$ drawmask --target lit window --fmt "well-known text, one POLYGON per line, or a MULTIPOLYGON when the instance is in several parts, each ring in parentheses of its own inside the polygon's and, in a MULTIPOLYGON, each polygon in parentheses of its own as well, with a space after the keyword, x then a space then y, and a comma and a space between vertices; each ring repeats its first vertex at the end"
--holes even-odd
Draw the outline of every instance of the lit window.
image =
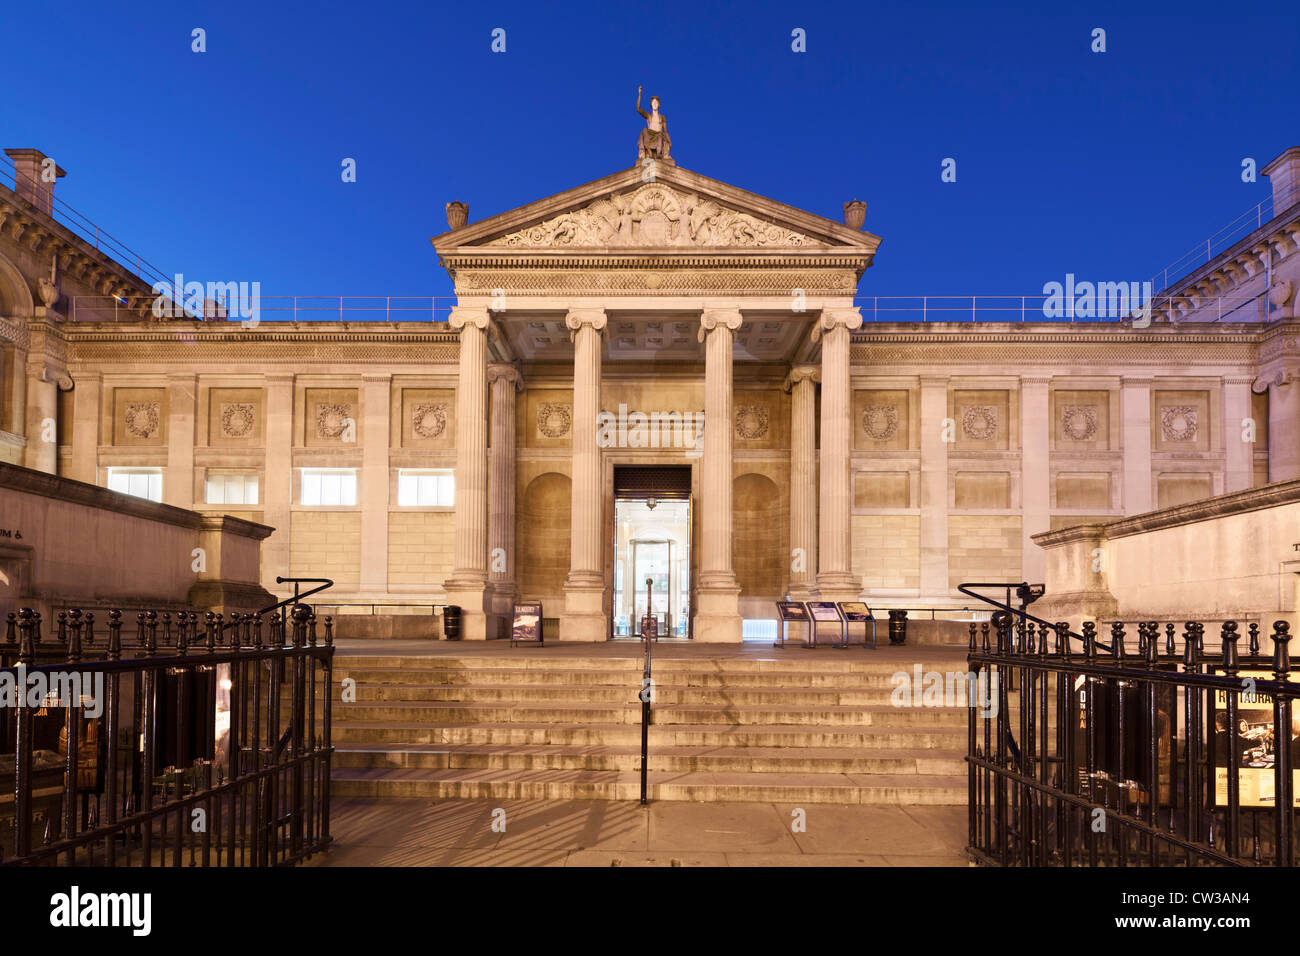
POLYGON ((110 490, 158 502, 162 502, 162 468, 108 468, 108 486, 110 490))
POLYGON ((255 506, 258 502, 258 476, 251 474, 217 474, 208 476, 206 482, 206 500, 207 504, 227 505, 242 504, 255 506))
POLYGON ((308 506, 355 506, 357 499, 357 478, 355 469, 303 469, 300 499, 301 504, 308 506))
POLYGON ((454 504, 454 474, 449 471, 399 470, 398 485, 398 506, 442 506, 449 507, 454 504))

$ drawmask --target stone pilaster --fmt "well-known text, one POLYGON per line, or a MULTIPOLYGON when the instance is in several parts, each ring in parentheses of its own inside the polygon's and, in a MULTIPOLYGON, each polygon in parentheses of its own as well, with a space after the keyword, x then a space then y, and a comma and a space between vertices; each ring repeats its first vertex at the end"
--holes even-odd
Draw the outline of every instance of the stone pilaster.
POLYGON ((51 474, 57 474, 57 404, 58 382, 61 371, 47 363, 42 356, 32 354, 29 358, 26 367, 26 414, 25 433, 27 441, 24 454, 24 465, 29 468, 51 474))
POLYGON ((816 385, 822 374, 817 366, 797 366, 786 376, 785 387, 792 395, 791 425, 790 542, 792 549, 788 592, 792 600, 804 601, 816 598, 816 582, 818 547, 817 500, 816 407, 816 385))
POLYGON ((188 509, 194 508, 194 465, 195 431, 197 412, 197 376, 193 374, 168 375, 168 406, 167 461, 163 479, 163 497, 166 504, 188 509))
POLYGON ((732 558, 733 520, 732 493, 732 437, 734 427, 732 349, 733 332, 742 325, 740 310, 704 310, 698 337, 706 351, 704 444, 701 468, 701 544, 693 634, 695 641, 741 643, 742 637, 738 599, 740 590, 735 577, 732 558))
POLYGON ((1268 479, 1270 483, 1300 478, 1300 368, 1288 368, 1280 370, 1255 384, 1254 389, 1259 392, 1267 390, 1269 398, 1268 446, 1268 479))
POLYGON ((101 428, 102 378, 99 372, 78 372, 73 391, 74 411, 72 446, 69 477, 91 484, 98 484, 97 459, 101 428))
POLYGON ((1032 535, 1050 530, 1050 432, 1052 425, 1049 412, 1050 376, 1025 376, 1020 379, 1022 552, 1022 565, 1024 580, 1034 583, 1042 583, 1046 569, 1046 556, 1042 548, 1033 541, 1032 535))
POLYGON ((262 578, 265 588, 283 596, 286 588, 275 583, 276 576, 290 576, 291 505, 293 497, 293 478, 292 459, 294 440, 293 416, 294 404, 294 374, 285 372, 266 374, 265 417, 266 449, 262 495, 264 523, 277 530, 263 544, 262 578))
POLYGON ((949 378, 923 376, 920 381, 920 517, 920 591, 923 598, 930 600, 946 597, 950 592, 948 557, 948 494, 950 437, 955 434, 955 423, 947 422, 949 378))
POLYGON ((1121 434, 1123 461, 1123 489, 1124 513, 1128 516, 1153 510, 1152 491, 1151 387, 1154 381, 1149 378, 1126 378, 1121 379, 1121 434))
POLYGON ((822 404, 820 470, 819 546, 817 584, 822 599, 829 601, 855 600, 861 595, 862 583, 851 569, 851 436, 850 333, 861 326, 863 320, 857 308, 824 311, 814 329, 814 340, 820 338, 822 344, 821 365, 822 404))
POLYGON ((523 386, 522 374, 514 365, 495 364, 488 367, 491 408, 488 557, 491 601, 500 632, 494 636, 507 637, 514 604, 518 597, 515 563, 515 460, 516 396, 523 386))
MULTIPOLYGON (((1222 429, 1225 457, 1225 471, 1224 494, 1249 489, 1254 485, 1254 452, 1257 442, 1242 440, 1246 427, 1244 422, 1252 417, 1251 385, 1253 377, 1225 376, 1223 383, 1223 425, 1222 429)), ((1255 422, 1254 429, 1256 435, 1262 437, 1267 423, 1255 422)))
POLYGON ((565 319, 575 345, 573 398, 571 513, 571 566, 565 585, 565 605, 560 624, 560 639, 566 641, 604 641, 609 637, 604 603, 605 591, 601 539, 603 525, 601 455, 597 440, 597 418, 600 408, 602 352, 602 332, 608 323, 605 311, 597 309, 569 311, 565 319))
POLYGON ((451 313, 450 326, 460 332, 460 346, 456 410, 455 527, 454 564, 451 576, 444 583, 447 603, 462 608, 462 640, 483 640, 488 636, 487 563, 487 335, 489 320, 488 310, 456 308, 451 313))
POLYGON ((362 417, 359 427, 362 457, 360 480, 361 532, 361 560, 359 590, 363 592, 386 593, 388 589, 388 543, 390 478, 389 457, 391 439, 390 424, 392 393, 392 379, 390 374, 365 374, 363 378, 361 399, 362 417))

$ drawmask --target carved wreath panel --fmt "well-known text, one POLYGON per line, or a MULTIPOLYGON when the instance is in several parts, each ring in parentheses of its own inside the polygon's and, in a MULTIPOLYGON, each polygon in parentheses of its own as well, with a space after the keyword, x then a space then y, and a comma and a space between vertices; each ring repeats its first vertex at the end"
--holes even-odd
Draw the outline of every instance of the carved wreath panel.
POLYGON ((561 438, 568 434, 571 428, 572 420, 572 408, 570 404, 556 403, 543 403, 538 407, 537 418, 537 428, 542 435, 548 438, 561 438))
POLYGON ((870 405, 865 408, 862 417, 862 427, 867 437, 876 441, 887 441, 896 437, 898 428, 898 408, 893 405, 870 405))
POLYGON ((1087 441, 1095 438, 1097 431, 1098 419, 1097 408, 1093 406, 1063 406, 1061 416, 1061 424, 1063 433, 1068 439, 1076 441, 1087 441))
POLYGON ((1161 408, 1161 423, 1163 439, 1167 441, 1182 442, 1195 440, 1198 428, 1197 411, 1193 406, 1167 406, 1161 408))
POLYGON ((435 439, 440 437, 444 434, 447 423, 447 413, 448 407, 446 403, 417 403, 412 406, 412 430, 417 437, 425 439, 435 439))
POLYGON ((315 422, 316 426, 316 435, 320 438, 338 438, 342 437, 348 424, 352 419, 352 403, 321 403, 316 406, 315 422))
POLYGON ((135 438, 152 438, 158 436, 160 421, 160 402, 156 401, 149 402, 129 402, 125 404, 124 421, 127 432, 135 438))
POLYGON ((964 410, 962 421, 963 434, 968 438, 974 440, 987 440, 993 438, 997 435, 997 410, 995 406, 989 405, 978 405, 968 407, 964 410))
POLYGON ((256 420, 256 406, 252 403, 220 403, 220 424, 222 437, 231 438, 242 438, 249 437, 253 432, 256 420))
POLYGON ((825 245, 811 237, 732 209, 694 193, 678 192, 664 184, 653 183, 597 200, 582 209, 573 210, 491 241, 488 245, 518 247, 710 246, 721 247, 780 247, 825 245))
POLYGON ((741 404, 736 410, 735 421, 735 430, 737 437, 746 440, 757 440, 767 436, 769 429, 769 417, 768 410, 762 405, 751 403, 741 404))

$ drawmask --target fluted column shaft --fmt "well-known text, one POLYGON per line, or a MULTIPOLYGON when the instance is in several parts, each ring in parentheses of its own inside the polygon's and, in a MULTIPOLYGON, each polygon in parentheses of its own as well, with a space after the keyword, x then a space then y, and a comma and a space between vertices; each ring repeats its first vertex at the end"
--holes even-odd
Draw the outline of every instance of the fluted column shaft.
POLYGON ((458 374, 456 420, 455 515, 454 565, 450 581, 459 586, 484 585, 487 575, 487 456, 486 441, 487 351, 486 332, 489 319, 486 310, 455 309, 450 317, 451 326, 460 330, 460 350, 458 374))
POLYGON ((791 370, 784 385, 792 395, 791 424, 790 541, 791 545, 789 591, 794 600, 806 600, 815 591, 818 553, 816 429, 816 384, 820 377, 820 370, 813 366, 801 366, 791 370))
POLYGON ((841 600, 856 597, 861 589, 860 580, 851 573, 851 430, 850 331, 861 326, 862 320, 857 308, 825 311, 815 329, 822 341, 822 405, 820 473, 821 483, 818 586, 826 600, 841 600))
POLYGON ((496 591, 513 596, 515 585, 515 451, 516 395, 522 381, 519 371, 512 365, 492 365, 487 369, 491 395, 490 490, 488 547, 489 551, 489 579, 496 591))
POLYGON ((597 442, 597 416, 599 412, 602 358, 602 332, 606 323, 605 313, 599 309, 569 312, 565 322, 574 333, 575 355, 574 380, 574 407, 572 436, 572 522, 570 583, 603 584, 603 563, 601 559, 602 494, 601 489, 601 454, 597 442))
POLYGON ((566 317, 566 325, 571 331, 575 349, 573 399, 571 509, 571 556, 570 571, 565 583, 565 606, 560 625, 560 639, 566 641, 601 641, 608 639, 609 631, 605 605, 605 583, 601 539, 603 525, 602 460, 597 440, 597 418, 600 407, 602 350, 602 332, 607 322, 605 312, 599 309, 571 310, 566 317))
POLYGON ((738 310, 709 310, 702 315, 700 334, 706 349, 705 426, 701 481, 701 533, 700 586, 735 586, 732 554, 733 526, 732 490, 732 443, 734 411, 732 353, 733 331, 740 327, 743 318, 738 310))

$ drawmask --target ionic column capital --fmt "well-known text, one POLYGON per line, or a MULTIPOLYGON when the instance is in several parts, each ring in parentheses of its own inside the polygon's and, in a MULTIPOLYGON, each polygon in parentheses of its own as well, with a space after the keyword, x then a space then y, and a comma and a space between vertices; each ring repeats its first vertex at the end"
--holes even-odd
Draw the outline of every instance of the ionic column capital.
POLYGON ((580 309, 567 312, 565 320, 566 327, 573 333, 588 325, 596 331, 600 332, 605 329, 608 321, 606 312, 602 309, 580 309))
POLYGON ((487 380, 490 385, 499 381, 503 381, 514 384, 516 391, 521 391, 524 385, 522 374, 517 366, 510 364, 489 364, 487 371, 487 380))
POLYGON ((720 326, 734 332, 740 328, 743 322, 743 316, 739 309, 706 309, 701 313, 700 322, 700 327, 697 338, 699 342, 703 342, 708 334, 720 326))
POLYGON ((819 366, 811 365, 793 366, 783 382, 783 389, 788 392, 793 390, 794 386, 802 382, 811 380, 814 384, 821 381, 821 370, 819 366))
POLYGON ((461 331, 471 326, 480 330, 486 330, 490 323, 490 317, 487 309, 458 307, 452 309, 449 318, 449 324, 454 330, 461 331))
POLYGON ((1252 381, 1251 391, 1256 394, 1262 394, 1268 391, 1269 387, 1282 387, 1293 382, 1300 381, 1300 369, 1294 368, 1282 368, 1268 374, 1260 376, 1252 381))
POLYGON ((860 328, 863 322, 858 306, 847 309, 835 309, 823 310, 812 331, 812 340, 815 344, 824 334, 841 327, 845 328, 850 331, 860 328))

